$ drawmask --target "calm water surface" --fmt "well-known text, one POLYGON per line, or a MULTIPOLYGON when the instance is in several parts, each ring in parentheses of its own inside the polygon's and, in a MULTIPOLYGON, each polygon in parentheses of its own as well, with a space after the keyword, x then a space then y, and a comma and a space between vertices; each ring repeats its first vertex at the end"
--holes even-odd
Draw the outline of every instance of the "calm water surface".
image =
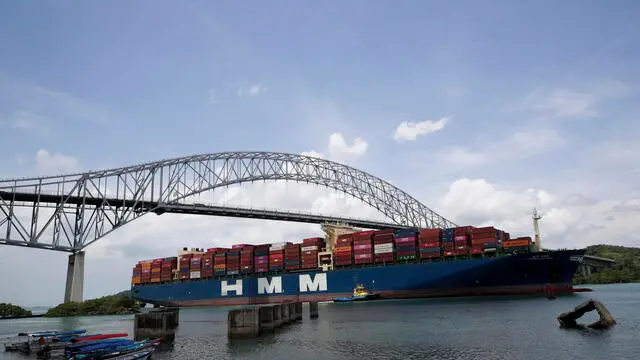
MULTIPOLYGON (((542 298, 433 299, 426 300, 390 301, 350 304, 319 304, 319 319, 308 319, 308 307, 303 307, 303 321, 257 340, 228 341, 226 337, 226 315, 229 308, 197 308, 181 309, 180 325, 173 348, 154 355, 154 359, 406 359, 619 359, 640 359, 640 284, 614 285, 592 286, 594 292, 558 298, 552 301, 542 298), (578 330, 561 330, 554 317, 589 298, 598 299, 604 303, 618 321, 618 326, 608 331, 578 330)), ((42 318, 0 321, 0 338, 22 331, 83 328, 91 332, 133 332, 133 316, 110 316, 49 319, 42 318)), ((23 355, 0 352, 0 359, 27 359, 23 355)), ((585 323, 595 320, 597 315, 588 313, 581 321, 585 323)))

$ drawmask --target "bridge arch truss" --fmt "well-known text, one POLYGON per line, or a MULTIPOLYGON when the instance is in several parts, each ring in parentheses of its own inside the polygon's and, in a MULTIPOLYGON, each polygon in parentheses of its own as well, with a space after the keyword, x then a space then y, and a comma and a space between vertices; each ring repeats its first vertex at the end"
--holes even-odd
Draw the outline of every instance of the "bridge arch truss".
POLYGON ((248 182, 284 180, 311 183, 339 191, 358 199, 376 209, 394 224, 421 227, 454 227, 454 223, 441 216, 405 192, 387 182, 368 173, 340 163, 303 155, 273 152, 222 152, 169 159, 120 168, 65 175, 6 180, 0 180, 0 243, 32 246, 72 252, 79 251, 114 230, 149 212, 158 212, 163 206, 180 203, 191 196, 221 187, 248 182), (30 214, 18 214, 17 207, 28 203, 32 204, 30 214), (50 212, 43 217, 45 207, 50 212))

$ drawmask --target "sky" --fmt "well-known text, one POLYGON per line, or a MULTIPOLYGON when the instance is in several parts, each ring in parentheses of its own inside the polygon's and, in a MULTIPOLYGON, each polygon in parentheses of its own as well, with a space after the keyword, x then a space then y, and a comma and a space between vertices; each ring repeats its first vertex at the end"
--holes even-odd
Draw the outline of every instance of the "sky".
MULTIPOLYGON (((640 176, 639 145, 640 26, 635 19, 640 7, 637 1, 439 1, 406 1, 392 4, 383 1, 263 2, 141 1, 77 2, 61 0, 53 2, 20 1, 0 3, 0 152, 0 177, 7 179, 104 169, 188 155, 226 151, 275 151, 310 154, 353 166, 393 183, 432 209, 459 224, 495 225, 517 236, 532 236, 531 211, 536 206, 543 215, 540 225, 545 248, 575 248, 599 243, 640 246, 640 176)), ((132 268, 138 260, 171 256, 184 246, 193 247, 287 241, 322 235, 319 225, 199 216, 145 215, 86 248, 84 298, 94 298, 129 288, 132 268)), ((26 306, 54 305, 63 301, 67 253, 0 246, 0 273, 0 300, 26 306)), ((316 213, 382 219, 380 212, 352 198, 321 187, 277 182, 215 190, 218 204, 311 211, 316 213)))

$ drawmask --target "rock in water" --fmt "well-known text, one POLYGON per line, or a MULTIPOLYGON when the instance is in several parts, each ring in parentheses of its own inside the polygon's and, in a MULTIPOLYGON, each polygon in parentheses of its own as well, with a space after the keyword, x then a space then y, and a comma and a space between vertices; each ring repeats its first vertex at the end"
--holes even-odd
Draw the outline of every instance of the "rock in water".
POLYGON ((587 328, 602 329, 607 329, 615 325, 616 321, 608 310, 600 301, 590 299, 575 307, 573 310, 560 314, 557 318, 562 327, 573 328, 584 328, 585 326, 577 323, 577 320, 582 317, 585 313, 596 310, 600 318, 599 320, 586 326, 587 328))

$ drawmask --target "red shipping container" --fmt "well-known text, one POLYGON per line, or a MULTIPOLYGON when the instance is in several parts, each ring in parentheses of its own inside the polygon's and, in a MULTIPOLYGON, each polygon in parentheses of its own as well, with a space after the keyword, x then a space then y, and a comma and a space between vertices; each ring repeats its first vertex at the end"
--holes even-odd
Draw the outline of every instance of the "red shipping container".
POLYGON ((388 238, 384 239, 376 240, 374 242, 374 246, 376 245, 389 244, 393 244, 393 238, 388 238))
POLYGON ((421 259, 438 258, 441 256, 440 252, 420 252, 420 257, 421 259))
POLYGON ((463 227, 458 227, 454 229, 454 235, 468 234, 475 228, 472 226, 461 226, 463 227))
POLYGON ((378 230, 374 231, 374 236, 388 235, 392 235, 395 234, 395 230, 393 229, 381 229, 383 230, 378 230))
POLYGON ((418 234, 419 238, 428 237, 441 237, 442 231, 442 229, 437 228, 435 229, 421 229, 418 234))
POLYGON ((484 245, 472 245, 471 250, 470 248, 470 253, 473 254, 482 254, 484 251, 484 245))
POLYGON ((393 253, 387 253, 383 254, 377 254, 374 256, 375 262, 392 262, 394 261, 394 257, 393 253))
POLYGON ((356 264, 366 264, 374 262, 372 258, 365 258, 363 259, 355 259, 354 262, 356 264))
POLYGON ((430 242, 420 242, 419 246, 420 248, 424 248, 439 247, 440 245, 441 244, 437 241, 432 241, 430 242))

